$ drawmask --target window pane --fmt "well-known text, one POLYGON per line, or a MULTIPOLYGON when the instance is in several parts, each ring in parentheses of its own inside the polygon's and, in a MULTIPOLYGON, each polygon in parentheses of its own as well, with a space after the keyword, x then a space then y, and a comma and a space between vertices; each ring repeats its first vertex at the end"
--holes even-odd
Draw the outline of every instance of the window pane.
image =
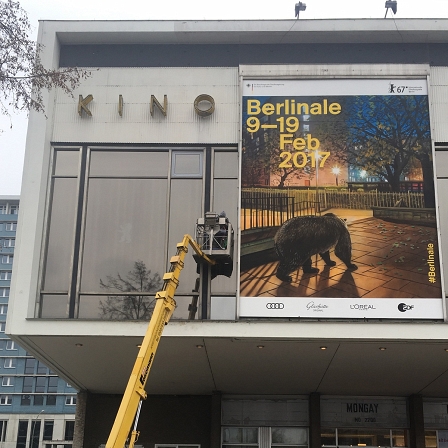
MULTIPOLYGON (((239 445, 231 444, 233 445, 227 445, 223 444, 222 447, 223 448, 254 448, 254 446, 254 445, 239 445)), ((255 445, 256 446, 258 446, 259 445, 255 445)))
POLYGON ((6 435, 7 425, 8 421, 6 420, 1 420, 0 423, 0 441, 3 442, 6 440, 6 435))
POLYGON ((42 318, 66 318, 68 314, 68 295, 64 294, 65 295, 41 294, 41 309, 40 314, 42 318))
POLYGON ((162 152, 141 152, 119 151, 92 151, 90 157, 90 176, 105 176, 128 177, 168 177, 169 159, 169 155, 168 151, 162 152))
POLYGON ((47 391, 50 393, 54 393, 57 392, 58 377, 49 377, 48 380, 48 387, 47 391))
POLYGON ((28 421, 20 420, 19 422, 17 439, 16 448, 25 448, 26 446, 26 442, 28 430, 28 421))
POLYGON ((224 428, 223 433, 223 443, 236 443, 240 444, 249 443, 258 443, 258 428, 224 428))
POLYGON ((32 390, 33 382, 33 378, 31 377, 24 377, 23 381, 22 392, 29 393, 30 393, 34 390, 32 390))
POLYGON ((7 368, 15 368, 16 366, 16 359, 14 358, 5 358, 4 361, 4 367, 7 368))
POLYGON ((361 444, 362 445, 380 447, 384 446, 389 447, 391 446, 390 435, 390 430, 360 429, 338 429, 338 446, 345 445, 343 446, 357 445, 361 444))
POLYGON ((38 362, 37 367, 37 374, 46 374, 47 372, 47 368, 42 362, 38 362))
MULTIPOLYGON (((159 282, 159 287, 149 295, 143 295, 121 296, 114 295, 106 296, 95 296, 81 295, 80 300, 78 317, 84 319, 130 320, 131 319, 147 320, 151 317, 153 309, 155 305, 155 300, 154 293, 161 289, 159 282)), ((188 317, 188 310, 186 317, 188 317)))
POLYGON ((159 222, 166 214, 167 179, 91 179, 89 185, 85 232, 84 251, 82 263, 81 291, 96 292, 119 292, 119 288, 114 288, 113 283, 119 280, 118 275, 124 279, 129 278, 135 283, 134 269, 137 262, 143 262, 152 280, 156 281, 156 276, 164 274, 166 228, 159 222))
MULTIPOLYGON (((32 374, 34 373, 34 369, 36 364, 36 360, 34 358, 30 358, 25 360, 25 374, 32 374)), ((31 379, 29 378, 25 378, 25 380, 31 379)))
POLYGON ((40 393, 41 393, 45 392, 46 378, 44 377, 37 377, 36 380, 35 392, 40 393))
POLYGON ((300 445, 307 445, 308 439, 307 430, 304 428, 272 428, 272 444, 300 445))
MULTIPOLYGON (((185 233, 194 228, 197 218, 202 216, 202 209, 203 203, 202 199, 203 189, 203 183, 202 179, 172 179, 170 187, 170 211, 168 252, 170 256, 175 254, 177 244, 185 233)), ((194 280, 196 277, 196 263, 190 262, 186 262, 182 275, 182 279, 191 279, 191 281, 181 281, 178 288, 177 293, 190 293, 194 284, 194 280)))
POLYGON ((437 448, 437 434, 435 430, 431 431, 427 430, 426 432, 425 430, 425 448, 437 448))
POLYGON ((47 400, 46 402, 47 406, 52 406, 56 405, 56 396, 54 395, 49 395, 47 396, 47 400))
POLYGON ((322 428, 321 438, 321 442, 322 446, 336 446, 336 430, 334 429, 322 428))
POLYGON ((80 151, 76 150, 72 151, 62 150, 55 151, 54 164, 55 165, 54 174, 58 176, 77 176, 79 169, 79 159, 80 151))
POLYGON ((42 406, 44 403, 44 396, 42 395, 35 395, 33 401, 35 406, 42 406))
POLYGON ((65 431, 64 440, 73 440, 74 433, 75 421, 66 421, 65 424, 65 431))
POLYGON ((14 384, 14 377, 3 377, 2 380, 2 386, 13 386, 14 384))
POLYGON ((61 179, 54 179, 54 189, 52 201, 50 223, 44 281, 44 290, 49 291, 69 291, 71 257, 74 243, 73 238, 77 200, 77 179, 69 178, 70 179, 63 178, 61 179))
POLYGON ((41 422, 42 421, 38 420, 36 421, 32 421, 31 426, 31 431, 29 444, 29 448, 38 448, 39 444, 40 434, 41 422))
POLYGON ((44 421, 43 440, 52 440, 53 436, 54 421, 50 420, 46 420, 44 421))
POLYGON ((214 150, 214 178, 231 178, 238 179, 238 151, 230 152, 224 151, 220 151, 214 150))
POLYGON ((0 395, 0 404, 3 405, 11 405, 12 403, 12 397, 8 395, 0 395))
POLYGON ((195 177, 199 178, 202 177, 202 152, 182 152, 173 152, 172 163, 172 177, 195 177))

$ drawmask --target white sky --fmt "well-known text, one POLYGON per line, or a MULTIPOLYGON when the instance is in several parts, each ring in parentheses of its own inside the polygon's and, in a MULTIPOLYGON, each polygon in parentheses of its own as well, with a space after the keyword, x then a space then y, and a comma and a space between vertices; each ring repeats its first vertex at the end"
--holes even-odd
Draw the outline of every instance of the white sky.
MULTIPOLYGON (((70 2, 58 0, 23 0, 19 3, 27 12, 35 33, 37 35, 38 20, 121 20, 195 20, 268 19, 294 19, 294 5, 298 0, 182 0, 167 0, 163 1, 151 0, 78 0, 70 2)), ((21 177, 26 134, 26 115, 13 115, 11 121, 0 116, 0 128, 4 131, 0 136, 0 195, 15 195, 20 194, 21 177)), ((307 5, 307 9, 299 15, 301 19, 364 18, 383 18, 385 14, 385 0, 301 0, 307 5)), ((448 0, 398 0, 396 18, 448 18, 448 0)), ((388 20, 393 16, 389 11, 388 20)))

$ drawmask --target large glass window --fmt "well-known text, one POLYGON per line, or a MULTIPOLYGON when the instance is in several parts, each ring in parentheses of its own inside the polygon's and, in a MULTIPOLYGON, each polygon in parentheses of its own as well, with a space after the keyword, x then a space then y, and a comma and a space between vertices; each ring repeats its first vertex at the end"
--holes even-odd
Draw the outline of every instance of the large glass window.
POLYGON ((271 428, 271 446, 286 447, 308 447, 308 433, 307 428, 289 427, 291 428, 271 428))
POLYGON ((47 396, 46 405, 49 406, 55 406, 57 401, 57 396, 55 395, 49 395, 47 396))
POLYGON ((408 443, 407 430, 401 429, 392 429, 394 430, 384 429, 340 428, 334 429, 322 429, 321 440, 323 447, 346 446, 352 446, 373 447, 377 448, 384 447, 390 448, 397 447, 405 447, 409 446, 408 443))
POLYGON ((287 447, 308 448, 308 428, 302 427, 224 427, 222 430, 222 448, 239 448, 262 447, 287 447))
POLYGON ((33 387, 33 377, 24 377, 23 381, 22 392, 26 393, 30 393, 34 391, 32 389, 33 387))
POLYGON ((29 358, 25 360, 25 374, 34 374, 35 364, 36 366, 36 360, 33 358, 29 358))
POLYGON ((71 421, 66 421, 65 423, 64 440, 69 441, 69 440, 73 440, 74 436, 75 421, 73 420, 69 420, 71 421))
POLYGON ((57 392, 58 378, 56 377, 48 377, 48 387, 47 391, 50 393, 55 393, 57 392))
POLYGON ((166 269, 167 223, 170 157, 170 150, 134 150, 130 149, 110 150, 84 147, 55 149, 48 221, 46 254, 42 285, 40 317, 64 317, 123 320, 132 319, 148 319, 154 306, 154 293, 161 288, 163 275, 166 269))
POLYGON ((227 428, 223 428, 222 433, 222 448, 241 448, 258 447, 258 428, 247 428, 229 427, 227 428))
POLYGON ((18 429, 18 433, 17 437, 16 448, 26 448, 26 443, 28 431, 28 420, 20 420, 19 422, 18 429))
POLYGON ((39 420, 33 420, 31 423, 31 431, 29 443, 29 448, 39 448, 40 431, 41 427, 41 421, 39 420))
MULTIPOLYGON (((185 233, 192 233, 196 219, 202 215, 205 208, 216 206, 220 211, 233 207, 237 193, 237 152, 235 147, 231 157, 233 169, 227 168, 229 152, 206 148, 107 148, 82 146, 84 147, 54 147, 48 206, 46 213, 45 246, 38 311, 38 318, 70 318, 124 320, 148 320, 154 307, 154 293, 162 287, 162 278, 176 249, 176 245, 185 233), (204 181, 210 177, 217 178, 217 183, 205 187, 204 181), (212 166, 216 152, 216 167, 212 166)), ((174 318, 188 318, 196 272, 196 264, 188 262, 183 272, 183 278, 192 278, 191 284, 182 280, 177 293, 180 300, 174 318)), ((227 292, 219 283, 215 283, 218 292, 227 292)), ((234 287, 230 286, 230 293, 234 293, 234 287)))
POLYGON ((45 420, 44 423, 43 436, 43 440, 51 440, 53 439, 54 421, 52 420, 45 420))
POLYGON ((35 392, 40 393, 41 393, 45 392, 46 384, 47 380, 46 377, 36 377, 35 392))
POLYGON ((41 374, 45 375, 46 374, 48 369, 42 362, 38 361, 37 366, 37 374, 41 374))
POLYGON ((8 420, 0 420, 0 442, 5 442, 6 438, 6 433, 8 420))

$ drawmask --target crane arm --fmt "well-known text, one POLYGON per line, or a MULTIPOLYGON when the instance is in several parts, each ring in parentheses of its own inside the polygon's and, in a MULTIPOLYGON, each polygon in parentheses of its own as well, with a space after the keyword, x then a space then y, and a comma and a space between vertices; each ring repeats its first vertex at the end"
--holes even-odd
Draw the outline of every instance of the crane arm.
MULTIPOLYGON (((114 423, 105 448, 123 448, 130 433, 133 422, 139 414, 142 400, 146 398, 145 387, 155 354, 157 349, 165 326, 169 321, 174 311, 176 304, 174 297, 179 281, 180 273, 184 265, 184 259, 190 244, 200 260, 212 265, 217 263, 206 255, 190 235, 186 234, 181 242, 177 244, 177 254, 170 259, 170 270, 163 277, 164 284, 161 290, 155 294, 156 304, 146 332, 131 374, 114 423)), ((130 439, 129 448, 132 448, 139 435, 135 424, 130 439)))

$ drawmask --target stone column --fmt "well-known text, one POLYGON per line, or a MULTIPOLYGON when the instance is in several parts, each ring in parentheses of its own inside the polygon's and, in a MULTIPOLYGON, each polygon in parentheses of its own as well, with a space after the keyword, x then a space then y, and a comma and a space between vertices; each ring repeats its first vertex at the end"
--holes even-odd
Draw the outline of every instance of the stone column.
POLYGON ((424 427, 423 406, 422 395, 411 395, 408 399, 408 407, 410 427, 409 434, 410 438, 409 443, 409 448, 425 448, 425 436, 424 427))
POLYGON ((88 396, 89 395, 87 391, 82 391, 77 394, 76 410, 75 417, 75 424, 73 444, 73 448, 83 448, 84 444, 85 426, 85 421, 88 396))
POLYGON ((210 437, 210 448, 221 448, 221 404, 222 394, 218 391, 214 391, 211 398, 211 414, 210 437))
POLYGON ((309 432, 309 448, 321 448, 321 431, 320 408, 320 393, 311 393, 309 396, 309 421, 310 425, 309 432))

